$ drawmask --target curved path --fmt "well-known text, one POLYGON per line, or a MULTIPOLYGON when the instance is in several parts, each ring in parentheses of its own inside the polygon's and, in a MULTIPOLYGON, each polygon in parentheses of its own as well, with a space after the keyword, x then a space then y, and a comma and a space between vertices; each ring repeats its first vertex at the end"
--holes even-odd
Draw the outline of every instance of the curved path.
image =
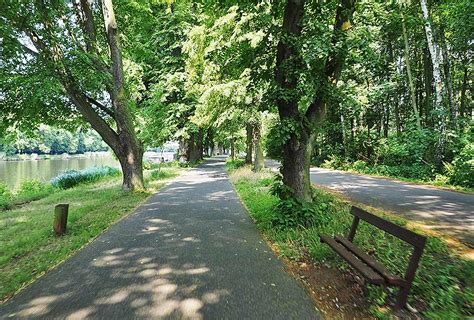
POLYGON ((390 211, 413 221, 419 221, 428 227, 456 237, 470 246, 474 246, 474 195, 458 192, 443 190, 428 186, 417 185, 375 177, 361 175, 327 169, 311 168, 311 183, 341 192, 352 200, 390 211))
POLYGON ((224 171, 224 158, 212 158, 199 167, 186 172, 155 195, 133 213, 113 226, 106 232, 66 262, 50 272, 0 308, 0 318, 75 319, 85 318, 100 319, 318 319, 319 315, 308 295, 298 282, 284 271, 284 267, 263 240, 241 204, 224 171))

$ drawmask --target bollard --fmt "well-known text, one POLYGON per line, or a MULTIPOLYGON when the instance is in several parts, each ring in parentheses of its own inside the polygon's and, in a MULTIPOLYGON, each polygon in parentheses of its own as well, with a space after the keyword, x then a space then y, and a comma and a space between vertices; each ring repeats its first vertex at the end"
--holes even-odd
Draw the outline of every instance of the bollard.
POLYGON ((69 204, 59 204, 55 206, 54 220, 53 225, 54 232, 58 235, 63 235, 66 231, 68 212, 69 204))

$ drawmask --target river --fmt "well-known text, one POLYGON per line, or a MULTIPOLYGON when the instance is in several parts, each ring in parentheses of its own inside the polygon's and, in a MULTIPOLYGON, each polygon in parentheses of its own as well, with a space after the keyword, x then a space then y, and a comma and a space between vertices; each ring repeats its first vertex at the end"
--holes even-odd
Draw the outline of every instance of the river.
MULTIPOLYGON (((14 190, 18 188, 24 180, 38 180, 43 182, 47 182, 58 175, 68 170, 79 170, 91 167, 109 166, 116 167, 120 167, 118 162, 109 152, 99 152, 79 156, 59 157, 50 159, 38 160, 4 161, 0 160, 0 180, 8 185, 10 190, 14 190)), ((161 158, 161 154, 152 152, 146 152, 144 158, 146 160, 157 161, 161 158)), ((172 160, 172 153, 164 153, 163 156, 167 161, 172 160)))

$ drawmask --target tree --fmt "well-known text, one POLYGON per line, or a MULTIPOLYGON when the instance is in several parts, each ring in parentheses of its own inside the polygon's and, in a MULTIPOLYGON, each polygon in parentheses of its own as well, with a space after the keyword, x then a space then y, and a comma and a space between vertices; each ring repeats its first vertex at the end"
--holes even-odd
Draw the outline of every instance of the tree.
POLYGON ((102 10, 104 33, 100 33, 95 25, 99 15, 99 6, 85 0, 73 4, 65 3, 50 4, 43 0, 25 3, 21 2, 11 2, 3 4, 0 15, 2 21, 1 36, 5 45, 2 51, 2 74, 7 76, 2 77, 2 124, 6 126, 27 126, 32 123, 39 122, 61 125, 65 122, 76 119, 78 114, 96 130, 117 156, 121 164, 123 175, 123 190, 143 189, 142 157, 144 148, 136 135, 134 125, 133 104, 126 86, 118 29, 112 0, 104 0, 99 4, 102 10), (31 90, 39 81, 43 84, 39 90, 31 90))
POLYGON ((355 0, 342 0, 336 10, 336 14, 331 41, 331 48, 322 66, 317 66, 318 73, 315 77, 319 82, 316 89, 311 96, 313 100, 305 111, 301 111, 299 106, 302 95, 298 93, 299 76, 304 66, 301 49, 301 36, 303 28, 303 17, 305 10, 305 0, 288 0, 285 5, 282 27, 282 33, 277 49, 275 73, 275 80, 277 84, 276 101, 281 122, 284 127, 291 129, 284 138, 283 147, 283 159, 281 171, 283 178, 283 182, 289 189, 292 196, 301 201, 312 201, 310 189, 309 169, 315 135, 314 128, 323 121, 326 113, 326 107, 330 100, 329 93, 338 80, 341 72, 347 51, 345 40, 347 32, 351 27, 351 21, 355 6, 355 0))

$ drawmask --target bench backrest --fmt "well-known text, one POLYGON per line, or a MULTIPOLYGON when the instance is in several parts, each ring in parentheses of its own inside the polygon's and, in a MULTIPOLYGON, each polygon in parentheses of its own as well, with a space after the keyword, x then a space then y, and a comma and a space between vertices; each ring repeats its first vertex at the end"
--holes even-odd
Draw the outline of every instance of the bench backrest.
POLYGON ((424 248, 426 241, 426 237, 420 235, 416 233, 384 219, 357 207, 353 206, 351 209, 351 212, 355 217, 349 236, 350 241, 352 241, 360 218, 361 219, 394 236, 410 244, 416 248, 421 250, 424 248))

